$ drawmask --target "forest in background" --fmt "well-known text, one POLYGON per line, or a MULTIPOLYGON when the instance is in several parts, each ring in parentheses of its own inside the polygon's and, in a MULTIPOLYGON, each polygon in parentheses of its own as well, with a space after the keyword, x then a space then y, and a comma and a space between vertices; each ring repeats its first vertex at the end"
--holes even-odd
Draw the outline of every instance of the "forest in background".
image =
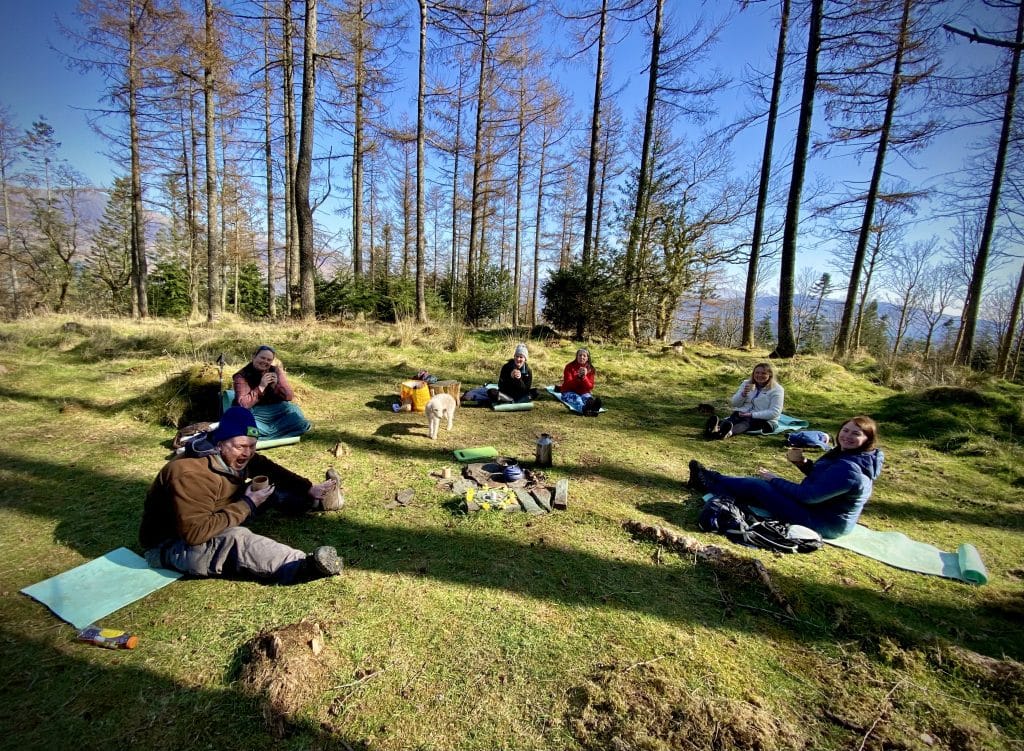
POLYGON ((1022 350, 1020 242, 1022 144, 1017 100, 1024 3, 998 0, 967 4, 916 0, 781 1, 773 5, 777 36, 773 71, 754 72, 740 89, 718 72, 716 39, 751 3, 683 8, 659 0, 399 2, 388 0, 213 2, 83 0, 74 19, 61 19, 69 65, 101 73, 109 85, 94 114, 122 175, 109 186, 92 186, 61 153, 61 137, 42 116, 28 124, 0 109, 0 183, 4 231, 0 246, 0 310, 9 319, 44 310, 218 319, 226 310, 250 317, 363 317, 521 326, 547 323, 580 336, 709 339, 730 346, 773 346, 782 358, 804 351, 904 353, 1016 375, 1022 350), (973 127, 986 135, 969 144, 964 164, 940 181, 909 181, 896 166, 922 158, 938 137, 973 127), (609 54, 626 40, 642 39, 646 96, 634 112, 607 79, 609 54), (808 164, 852 153, 865 172, 829 183, 807 177, 808 164), (554 74, 556 58, 588 70, 592 95, 583 110, 554 74), (756 164, 736 164, 733 143, 750 130, 764 131, 762 156, 756 164), (1000 65, 970 66, 955 50, 969 44, 997 49, 1000 65), (743 91, 742 114, 725 120, 714 106, 725 91, 743 91), (804 265, 805 249, 825 245, 832 258, 829 270, 804 265), (758 298, 778 297, 773 317, 754 315, 758 298))

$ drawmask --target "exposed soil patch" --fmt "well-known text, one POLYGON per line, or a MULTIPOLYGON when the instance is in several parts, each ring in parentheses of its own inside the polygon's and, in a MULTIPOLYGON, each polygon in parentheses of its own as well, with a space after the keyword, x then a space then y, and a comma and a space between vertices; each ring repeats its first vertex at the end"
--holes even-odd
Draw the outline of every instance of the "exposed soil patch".
POLYGON ((600 666, 587 682, 570 690, 570 708, 565 719, 569 730, 582 748, 603 751, 690 749, 723 751, 748 749, 761 751, 806 748, 808 742, 799 729, 772 711, 741 700, 710 699, 699 696, 658 673, 656 666, 642 665, 635 668, 615 666, 600 666))
POLYGON ((260 698, 264 718, 271 733, 277 738, 285 738, 298 712, 322 690, 327 670, 319 656, 323 649, 323 633, 320 624, 310 620, 303 620, 297 623, 260 633, 242 647, 242 665, 239 681, 245 691, 260 698))

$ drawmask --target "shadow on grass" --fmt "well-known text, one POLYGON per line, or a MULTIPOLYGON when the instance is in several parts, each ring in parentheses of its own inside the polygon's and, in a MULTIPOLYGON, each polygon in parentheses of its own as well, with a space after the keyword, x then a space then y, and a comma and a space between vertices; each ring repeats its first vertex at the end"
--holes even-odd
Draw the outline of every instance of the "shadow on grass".
POLYGON ((141 749, 171 748, 194 749, 200 736, 203 748, 244 749, 307 748, 349 748, 359 751, 369 749, 363 741, 332 735, 307 718, 295 720, 288 741, 278 741, 267 732, 258 700, 233 686, 204 689, 178 683, 143 667, 147 659, 144 646, 132 653, 106 653, 83 643, 55 647, 1 627, 0 636, 4 642, 2 704, 0 730, 10 748, 47 750, 71 745, 80 749, 134 748, 141 749))
MULTIPOLYGON (((955 508, 920 504, 894 503, 874 496, 866 507, 867 518, 864 522, 869 524, 871 516, 879 516, 893 521, 905 520, 913 522, 947 523, 969 526, 982 526, 1010 530, 1024 531, 1024 519, 1021 515, 1019 503, 1008 509, 975 508, 960 506, 955 508)), ((954 499, 949 499, 949 503, 953 503, 954 499)))
MULTIPOLYGON (((422 577, 469 586, 498 589, 573 606, 612 608, 657 617, 673 623, 698 623, 712 627, 722 624, 720 609, 695 606, 688 594, 711 594, 725 587, 732 599, 757 602, 758 608, 778 614, 778 608, 755 581, 705 564, 664 566, 620 560, 551 543, 550 537, 514 541, 506 536, 508 524, 543 523, 543 519, 450 519, 442 525, 431 522, 414 527, 371 524, 346 515, 284 519, 277 514, 254 522, 254 529, 305 550, 322 543, 338 546, 348 568, 422 577)), ((54 537, 91 559, 123 544, 134 548, 146 483, 43 460, 29 460, 0 451, 0 466, 21 478, 14 492, 5 493, 1 504, 6 507, 58 521, 54 537), (76 488, 75 502, 66 502, 68 486, 76 488)), ((966 616, 960 607, 928 600, 924 595, 898 600, 884 592, 837 584, 813 584, 795 575, 773 572, 774 583, 794 602, 814 603, 796 610, 800 614, 813 613, 812 619, 828 618, 830 610, 853 600, 882 627, 902 632, 906 624, 919 624, 922 635, 931 632, 960 641, 963 633, 989 635, 976 649, 1024 658, 1024 646, 1008 622, 973 613, 966 616)), ((683 529, 692 528, 690 505, 659 502, 640 506, 642 512, 656 514, 683 529)), ((827 626, 793 622, 794 640, 832 641, 827 626)), ((761 627, 755 618, 731 618, 728 627, 755 630, 761 627)), ((425 456, 436 456, 436 451, 427 447, 412 450, 425 456)), ((819 559, 807 558, 806 566, 816 566, 819 559)), ((619 471, 638 479, 643 474, 619 471)), ((682 481, 664 481, 681 488, 682 481)))
POLYGON ((85 410, 100 413, 105 415, 114 412, 119 412, 131 409, 151 406, 152 398, 151 394, 144 394, 113 402, 99 402, 95 400, 57 393, 51 394, 36 394, 14 389, 4 386, 0 386, 0 398, 5 398, 14 401, 26 401, 51 406, 56 410, 72 406, 85 410))

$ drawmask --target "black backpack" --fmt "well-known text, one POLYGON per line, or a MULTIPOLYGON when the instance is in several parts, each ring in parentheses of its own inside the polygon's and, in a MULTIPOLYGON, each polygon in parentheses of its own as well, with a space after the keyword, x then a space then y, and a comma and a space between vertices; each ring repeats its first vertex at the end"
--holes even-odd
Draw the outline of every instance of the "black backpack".
POLYGON ((748 529, 755 520, 749 512, 729 497, 714 496, 707 500, 698 518, 698 526, 702 531, 726 534, 730 532, 741 533, 748 529))
POLYGON ((809 553, 821 548, 823 544, 822 536, 814 530, 800 525, 790 524, 776 520, 767 519, 755 522, 740 530, 726 531, 725 535, 735 542, 745 545, 782 553, 809 553))
POLYGON ((809 553, 821 548, 823 543, 820 533, 806 527, 769 519, 760 519, 731 498, 713 497, 706 502, 698 519, 698 526, 702 531, 722 533, 729 539, 739 544, 782 553, 809 553))

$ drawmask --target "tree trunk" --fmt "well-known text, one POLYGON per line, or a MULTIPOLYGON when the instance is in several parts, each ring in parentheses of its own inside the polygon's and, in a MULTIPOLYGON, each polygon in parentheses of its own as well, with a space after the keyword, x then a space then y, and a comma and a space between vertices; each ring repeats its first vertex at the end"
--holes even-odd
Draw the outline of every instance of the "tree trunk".
POLYGON ((783 81, 786 43, 791 0, 782 0, 780 12, 779 31, 776 54, 772 91, 767 119, 753 235, 747 273, 744 303, 742 338, 741 346, 751 349, 754 345, 755 308, 758 268, 771 170, 774 138, 783 81))
POLYGON ((420 20, 420 36, 417 108, 417 147, 416 210, 416 321, 421 324, 427 322, 427 312, 425 296, 425 258, 426 254, 424 185, 425 181, 425 126, 424 105, 426 85, 427 24, 428 18, 427 0, 419 0, 420 20))
POLYGON ((834 346, 834 352, 837 357, 846 357, 851 350, 850 343, 851 325, 863 265, 874 216, 874 212, 884 171, 884 167, 892 124, 902 80, 903 59, 908 42, 910 13, 913 0, 903 0, 902 16, 892 74, 873 169, 865 202, 865 207, 849 278, 848 288, 840 324, 834 346))
POLYGON ((8 180, 6 169, 9 157, 7 150, 6 138, 0 144, 0 192, 2 196, 4 215, 4 225, 6 245, 6 253, 9 263, 11 286, 12 304, 15 319, 20 318, 20 292, 18 279, 17 268, 14 258, 11 228, 11 218, 8 185, 8 180))
POLYGON ((317 47, 317 0, 305 0, 305 11, 303 65, 303 79, 301 101, 301 123, 295 185, 296 197, 296 217, 298 221, 301 299, 301 315, 304 320, 314 320, 316 313, 315 286, 315 262, 313 212, 310 200, 310 184, 314 131, 315 89, 315 71, 317 47))
MULTIPOLYGON (((1013 122, 1019 70, 1024 37, 1024 1, 1019 6, 1016 32, 1004 109, 1002 125, 982 235, 968 291, 968 302, 965 312, 960 345, 956 354, 956 361, 962 365, 969 365, 971 361, 987 262, 993 235, 1013 122)), ((1002 372, 1006 362, 1006 354, 1001 346, 997 372, 1002 372)))
POLYGON ((478 226, 481 221, 481 174, 483 170, 484 128, 484 108, 486 97, 486 71, 488 59, 488 40, 489 0, 484 0, 482 10, 482 29, 479 50, 479 63, 476 116, 474 134, 474 153, 471 198, 469 243, 466 272, 467 286, 467 310, 475 317, 477 288, 476 279, 476 258, 479 248, 477 241, 478 226))
POLYGON ((1017 325, 1020 318, 1021 303, 1024 298, 1024 268, 1022 268, 1017 283, 1011 308, 1009 321, 1006 334, 1001 341, 996 366, 996 376, 1007 377, 1011 352, 1013 348, 1017 325))
POLYGON ((461 125, 463 85, 462 70, 460 65, 458 90, 456 104, 456 117, 453 150, 452 207, 452 234, 449 313, 454 316, 457 289, 459 281, 459 238, 458 203, 460 170, 459 172, 461 146, 461 125))
POLYGON ((268 315, 272 319, 277 316, 274 276, 275 216, 274 205, 274 187, 273 172, 274 164, 272 148, 273 142, 271 103, 272 99, 272 83, 270 73, 269 22, 270 10, 266 2, 264 8, 263 38, 264 48, 264 153, 266 176, 266 207, 267 235, 266 242, 268 315))
POLYGON ((132 309, 133 317, 144 318, 148 317, 147 282, 147 266, 145 242, 145 219, 142 198, 142 173, 140 152, 141 148, 138 119, 138 107, 139 69, 137 44, 136 1, 132 0, 129 6, 131 25, 129 32, 129 56, 127 72, 132 204, 132 230, 131 243, 133 304, 132 309))
POLYGON ((297 153, 294 90, 294 72, 293 27, 291 13, 291 0, 283 0, 283 111, 284 117, 285 167, 285 291, 286 303, 290 315, 297 315, 300 309, 299 290, 300 282, 299 265, 298 225, 297 221, 295 183, 297 167, 296 163, 297 153))
POLYGON ((521 237, 523 186, 525 175, 525 136, 526 132, 525 113, 525 82, 523 72, 521 70, 519 98, 520 103, 517 142, 516 182, 515 189, 514 253, 512 285, 514 291, 512 314, 512 324, 514 328, 520 326, 521 287, 522 261, 521 254, 522 250, 521 237))
MULTIPOLYGON (((363 116, 364 79, 363 42, 362 36, 363 6, 360 0, 357 10, 354 50, 353 72, 354 78, 353 129, 352 199, 353 203, 352 234, 353 272, 356 277, 363 276, 363 246, 362 237, 363 223, 364 173, 363 116)), ((374 249, 371 241, 369 251, 372 257, 374 249)))
POLYGON ((184 122, 182 122, 182 168, 184 183, 188 255, 190 318, 195 319, 199 317, 200 307, 200 239, 197 212, 197 189, 199 177, 198 156, 198 132, 195 120, 195 110, 191 79, 186 79, 185 83, 188 88, 187 95, 187 104, 189 119, 187 134, 184 122))
POLYGON ((796 353, 796 342, 794 337, 792 316, 797 237, 802 189, 811 134, 815 90, 817 81, 817 67, 820 45, 824 0, 812 0, 810 24, 800 110, 786 214, 780 268, 780 285, 776 348, 771 356, 785 358, 793 357, 796 353))
POLYGON ((218 320, 222 311, 222 299, 223 285, 221 277, 220 240, 218 236, 218 206, 215 140, 215 80, 213 68, 213 57, 216 46, 213 24, 213 0, 205 0, 205 26, 204 81, 203 91, 204 97, 205 178, 207 233, 207 270, 208 280, 207 301, 208 305, 207 322, 212 323, 218 320))
POLYGON ((543 208, 545 168, 547 141, 547 134, 543 133, 538 170, 538 180, 535 223, 531 292, 529 310, 530 327, 537 325, 537 303, 539 284, 540 243, 543 208))
POLYGON ((633 218, 631 222, 625 260, 625 279, 626 289, 633 309, 631 315, 631 333, 635 341, 639 341, 640 335, 636 297, 639 284, 638 262, 641 233, 645 218, 652 167, 651 162, 651 154, 653 142, 654 121, 657 93, 658 70, 661 44, 664 0, 655 0, 655 23, 652 33, 651 50, 645 120, 640 162, 639 166, 633 218))
POLYGON ((593 261, 595 255, 593 245, 595 200, 597 191, 597 180, 601 114, 601 105, 603 93, 604 65, 604 56, 607 13, 607 0, 602 0, 601 5, 594 93, 591 127, 583 243, 582 262, 584 266, 589 266, 593 261))

